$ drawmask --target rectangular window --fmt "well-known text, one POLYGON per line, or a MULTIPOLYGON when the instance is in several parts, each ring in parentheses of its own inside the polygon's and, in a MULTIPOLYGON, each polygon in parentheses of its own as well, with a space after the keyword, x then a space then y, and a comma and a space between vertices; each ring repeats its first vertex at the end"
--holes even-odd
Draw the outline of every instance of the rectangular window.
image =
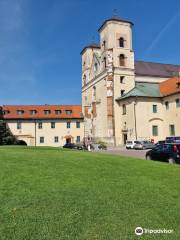
POLYGON ((38 128, 41 129, 43 128, 43 123, 42 122, 38 122, 38 128))
POLYGON ((122 108, 123 112, 123 115, 126 115, 126 106, 127 105, 123 104, 122 108))
POLYGON ((22 129, 22 127, 21 122, 17 122, 17 129, 22 129))
POLYGON ((169 102, 167 100, 165 103, 166 110, 170 109, 169 108, 169 102))
POLYGON ((51 128, 53 128, 54 130, 55 126, 55 122, 51 122, 51 128))
POLYGON ((57 143, 59 142, 59 137, 57 136, 54 137, 54 142, 57 143))
POLYGON ((158 136, 158 126, 154 125, 152 127, 152 135, 154 136, 158 136))
POLYGON ((120 83, 124 83, 124 79, 125 77, 124 76, 120 76, 120 83))
POLYGON ((157 113, 157 105, 153 105, 153 113, 157 113))
POLYGON ((69 122, 67 122, 67 128, 71 128, 71 123, 69 122))
POLYGON ((76 128, 80 128, 80 122, 76 122, 76 128))
POLYGON ((169 125, 170 136, 175 136, 175 126, 173 125, 169 125))
POLYGON ((76 141, 78 144, 80 141, 80 136, 77 136, 76 141))
POLYGON ((179 108, 180 106, 180 99, 176 99, 176 107, 179 108))
POLYGON ((44 143, 44 137, 40 137, 40 143, 44 143))

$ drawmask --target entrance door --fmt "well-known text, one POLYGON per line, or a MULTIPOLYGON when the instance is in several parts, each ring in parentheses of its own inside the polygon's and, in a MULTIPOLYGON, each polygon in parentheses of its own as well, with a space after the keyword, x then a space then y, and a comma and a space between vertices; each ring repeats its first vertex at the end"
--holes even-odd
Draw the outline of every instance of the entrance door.
POLYGON ((71 143, 71 138, 66 138, 66 142, 67 144, 71 143))
POLYGON ((123 142, 125 146, 126 144, 127 138, 127 134, 123 134, 123 142))

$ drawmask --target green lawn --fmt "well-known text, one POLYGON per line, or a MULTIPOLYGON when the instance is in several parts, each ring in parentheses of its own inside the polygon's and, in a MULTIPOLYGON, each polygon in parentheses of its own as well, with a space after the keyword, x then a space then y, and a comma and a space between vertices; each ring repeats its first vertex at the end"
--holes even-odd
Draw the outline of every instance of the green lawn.
POLYGON ((180 166, 150 161, 141 160, 124 157, 93 153, 73 151, 68 151, 52 148, 1 147, 0 148, 0 240, 68 240, 95 240, 158 239, 164 239, 171 240, 180 239, 180 166), (165 228, 174 230, 174 234, 154 235, 145 235, 142 237, 138 237, 133 233, 136 226, 153 229, 165 228))

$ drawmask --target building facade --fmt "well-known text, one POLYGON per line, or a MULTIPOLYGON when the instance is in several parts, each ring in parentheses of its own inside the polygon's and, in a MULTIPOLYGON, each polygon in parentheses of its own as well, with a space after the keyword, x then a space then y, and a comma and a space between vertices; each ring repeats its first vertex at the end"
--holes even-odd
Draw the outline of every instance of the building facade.
POLYGON ((80 105, 5 105, 1 107, 2 117, 8 125, 13 135, 15 135, 17 139, 22 141, 29 146, 52 146, 57 147, 62 146, 66 143, 79 143, 83 141, 84 133, 84 128, 82 110, 80 105))
MULTIPOLYGON (((95 142, 100 140, 112 145, 121 145, 125 143, 127 139, 150 139, 159 140, 169 136, 169 128, 176 128, 175 134, 180 135, 179 127, 174 125, 180 122, 179 107, 174 107, 176 100, 180 98, 179 94, 179 89, 166 97, 160 92, 160 84, 169 79, 171 79, 165 84, 169 86, 174 81, 172 77, 179 76, 180 66, 176 65, 155 63, 139 61, 134 61, 134 54, 132 42, 132 31, 133 23, 129 21, 124 20, 114 17, 104 22, 98 31, 100 35, 100 44, 91 44, 85 47, 81 52, 82 58, 82 108, 84 116, 85 134, 85 138, 92 138, 95 142), (169 101, 169 109, 172 104, 172 109, 169 115, 164 109, 164 103, 169 101), (158 113, 155 115, 151 114, 151 108, 158 108, 158 113), (134 97, 128 97, 133 88, 136 94, 134 97), (150 91, 150 93, 142 94, 145 89, 150 91), (155 91, 155 96, 152 92, 155 91)), ((175 78, 174 86, 177 86, 179 79, 175 78)))

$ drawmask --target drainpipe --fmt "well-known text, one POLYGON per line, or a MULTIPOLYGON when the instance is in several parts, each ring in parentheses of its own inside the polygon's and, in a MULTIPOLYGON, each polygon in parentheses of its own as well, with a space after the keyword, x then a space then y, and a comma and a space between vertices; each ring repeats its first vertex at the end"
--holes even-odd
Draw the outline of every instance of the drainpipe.
POLYGON ((135 132, 135 137, 137 141, 137 125, 136 112, 136 111, 137 97, 137 95, 134 103, 134 118, 135 132))
POLYGON ((37 124, 36 120, 34 120, 35 126, 35 147, 36 145, 36 122, 37 124))

